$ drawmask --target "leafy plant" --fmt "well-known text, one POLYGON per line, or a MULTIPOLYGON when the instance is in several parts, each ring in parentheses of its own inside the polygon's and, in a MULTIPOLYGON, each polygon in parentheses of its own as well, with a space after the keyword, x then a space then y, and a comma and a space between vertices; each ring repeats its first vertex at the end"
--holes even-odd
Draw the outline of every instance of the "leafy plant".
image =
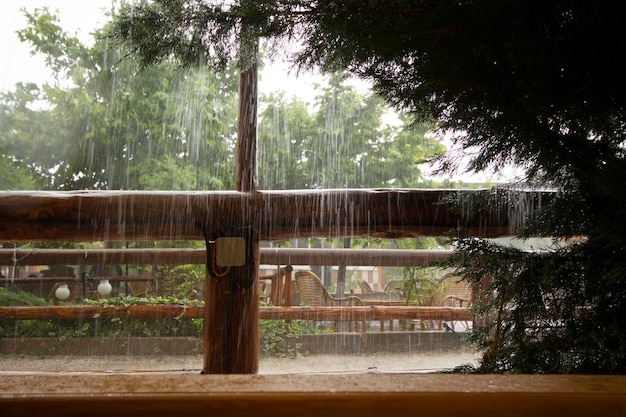
POLYGON ((204 275, 196 270, 191 270, 184 278, 183 282, 178 284, 176 291, 176 296, 183 299, 192 299, 198 295, 198 288, 204 281, 204 275))
POLYGON ((402 275, 397 285, 402 294, 407 305, 425 305, 431 302, 433 298, 439 294, 444 290, 443 285, 439 280, 441 273, 441 269, 432 267, 400 267, 402 275))
POLYGON ((6 307, 11 306, 37 306, 50 305, 44 299, 33 294, 16 288, 9 290, 5 288, 0 288, 0 306, 6 307))
POLYGON ((287 322, 283 320, 260 320, 261 342, 261 355, 265 357, 269 356, 288 357, 295 357, 300 344, 297 342, 298 338, 298 332, 287 322))
MULTIPOLYGON (((7 338, 56 338, 61 341, 73 338, 100 337, 203 337, 203 319, 199 318, 186 319, 181 317, 148 319, 142 318, 119 318, 103 319, 97 315, 96 316, 74 321, 66 320, 16 320, 0 319, 0 335, 7 338)), ((301 345, 298 340, 300 334, 318 334, 324 332, 319 327, 304 321, 260 320, 261 346, 261 356, 294 357, 301 345)), ((115 306, 124 306, 154 304, 201 305, 202 301, 172 296, 143 298, 130 296, 122 296, 96 300, 85 300, 88 305, 115 306)), ((23 291, 9 291, 0 287, 0 306, 23 306, 27 305, 40 306, 50 305, 44 299, 23 291)))

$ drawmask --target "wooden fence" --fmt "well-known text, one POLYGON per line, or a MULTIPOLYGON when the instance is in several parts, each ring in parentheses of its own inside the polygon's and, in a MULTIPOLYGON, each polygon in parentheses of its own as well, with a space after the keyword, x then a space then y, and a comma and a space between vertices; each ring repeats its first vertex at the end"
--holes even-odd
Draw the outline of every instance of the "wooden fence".
MULTIPOLYGON (((589 376, 525 376, 369 375, 267 376, 231 375, 227 378, 216 375, 178 375, 155 373, 144 375, 4 373, 0 380, 0 414, 10 416, 31 415, 44 412, 52 416, 131 414, 148 413, 152 416, 171 416, 173 412, 189 415, 270 415, 275 416, 312 415, 405 416, 415 414, 476 416, 480 415, 591 416, 602 414, 621 415, 626 413, 626 382, 624 377, 589 376)), ((95 201, 72 194, 0 193, 0 236, 7 242, 58 241, 126 240, 131 236, 140 240, 176 238, 185 239, 211 236, 207 231, 219 223, 219 211, 213 211, 199 203, 198 210, 213 225, 204 229, 187 202, 196 198, 188 194, 178 195, 165 194, 157 198, 126 194, 120 198, 99 194, 95 201), (132 215, 144 211, 146 216, 132 215)), ((342 204, 321 204, 327 194, 321 193, 311 200, 310 195, 302 197, 310 206, 294 204, 284 205, 285 214, 271 207, 266 211, 281 214, 256 223, 262 236, 286 238, 296 236, 302 223, 304 236, 369 236, 394 237, 437 234, 450 227, 454 229, 467 225, 467 219, 460 217, 442 222, 433 212, 448 217, 447 209, 436 203, 422 213, 420 206, 402 205, 409 201, 398 193, 386 192, 386 199, 376 201, 378 214, 370 215, 367 205, 353 205, 347 197, 342 204), (386 217, 384 207, 393 208, 386 217)), ((512 233, 516 227, 504 216, 477 217, 467 230, 488 236, 512 233)), ((350 309, 355 319, 377 319, 400 308, 365 307, 350 309)), ((317 317, 318 309, 294 308, 265 309, 268 318, 293 312, 295 317, 317 317)), ((48 314, 63 315, 63 309, 39 310, 12 308, 0 311, 3 317, 48 314)), ((141 315, 142 307, 133 307, 128 310, 78 311, 83 306, 75 306, 68 314, 122 314, 141 315)), ((207 312, 178 306, 175 313, 206 317, 207 312)), ((228 364, 237 362, 239 358, 217 357, 210 361, 225 360, 228 364)), ((266 201, 257 197, 241 196, 249 202, 266 201)), ((427 309, 410 312, 427 317, 427 309)), ((250 369, 248 360, 243 368, 246 374, 250 369)), ((150 315, 159 307, 150 306, 150 315)), ((339 314, 330 309, 323 314, 339 314)), ((217 197, 203 200, 215 202, 217 197)), ((221 207, 228 213, 229 205, 221 207)))
MULTIPOLYGON (((389 320, 426 320, 467 321, 472 320, 467 309, 455 307, 386 306, 323 307, 319 306, 271 306, 261 307, 260 319, 329 321, 335 320, 356 321, 389 320)), ((64 320, 73 320, 97 317, 101 319, 120 318, 204 318, 204 306, 189 305, 153 304, 151 305, 107 306, 91 305, 61 306, 34 306, 0 307, 0 317, 5 319, 22 320, 41 320, 45 319, 64 320)))
MULTIPOLYGON (((123 264, 141 265, 148 264, 180 265, 185 264, 203 264, 206 260, 206 249, 176 249, 172 248, 152 249, 17 249, 0 249, 0 265, 94 265, 111 266, 123 264)), ((261 264, 381 266, 425 266, 450 256, 451 250, 393 250, 371 249, 305 249, 261 248, 261 264)), ((260 307, 260 319, 305 320, 324 321, 337 320, 362 321, 381 320, 414 320, 471 321, 468 308, 405 306, 373 306, 345 308, 339 307, 297 307, 260 307)), ((203 318, 204 308, 196 306, 162 305, 142 305, 123 307, 79 306, 31 307, 0 307, 0 317, 20 320, 41 319, 73 319, 90 317, 111 318, 153 318, 158 317, 203 318)), ((80 283, 80 277, 40 277, 36 278, 10 278, 0 279, 0 285, 10 283, 14 285, 40 283, 71 282, 80 283)), ((142 281, 159 279, 151 276, 104 276, 111 281, 142 281)))

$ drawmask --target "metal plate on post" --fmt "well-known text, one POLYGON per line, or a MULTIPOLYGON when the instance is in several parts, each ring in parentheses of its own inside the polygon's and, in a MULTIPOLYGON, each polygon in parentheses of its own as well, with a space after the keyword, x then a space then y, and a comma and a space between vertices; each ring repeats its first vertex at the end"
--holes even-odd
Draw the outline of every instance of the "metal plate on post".
POLYGON ((234 266, 241 266, 245 264, 246 242, 244 238, 240 237, 225 237, 216 239, 215 243, 216 253, 216 264, 221 267, 234 266))

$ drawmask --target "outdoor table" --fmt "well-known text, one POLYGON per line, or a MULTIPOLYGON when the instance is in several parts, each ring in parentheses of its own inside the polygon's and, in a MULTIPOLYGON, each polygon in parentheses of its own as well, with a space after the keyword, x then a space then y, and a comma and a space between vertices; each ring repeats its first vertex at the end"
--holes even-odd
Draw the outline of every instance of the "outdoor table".
MULTIPOLYGON (((406 305, 404 300, 390 299, 392 298, 385 299, 381 298, 380 294, 376 294, 375 293, 376 297, 367 298, 367 294, 358 294, 359 298, 361 298, 363 306, 402 306, 406 305)), ((385 320, 381 318, 380 323, 380 330, 383 331, 385 330, 385 320)), ((393 332, 393 324, 394 320, 390 318, 389 323, 389 330, 393 332)))

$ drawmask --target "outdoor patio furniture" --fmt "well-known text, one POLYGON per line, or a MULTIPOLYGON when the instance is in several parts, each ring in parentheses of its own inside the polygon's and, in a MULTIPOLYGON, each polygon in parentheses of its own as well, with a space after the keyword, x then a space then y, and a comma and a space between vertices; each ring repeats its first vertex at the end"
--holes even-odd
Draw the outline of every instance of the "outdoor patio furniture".
MULTIPOLYGON (((359 297, 351 295, 343 297, 335 297, 330 294, 318 276, 312 272, 308 271, 296 271, 294 275, 300 298, 307 306, 359 306, 364 304, 359 297)), ((351 330, 351 325, 348 329, 351 330)))
MULTIPOLYGON (((362 293, 360 297, 362 301, 363 305, 382 306, 401 306, 406 304, 402 299, 399 293, 388 292, 384 291, 373 291, 367 281, 361 280, 360 285, 362 293)), ((380 327, 381 331, 385 331, 385 320, 380 320, 380 327)), ((394 320, 389 320, 389 330, 393 330, 394 324, 394 320)))
POLYGON ((275 306, 287 306, 294 305, 294 292, 292 286, 292 273, 293 268, 290 264, 284 267, 279 267, 273 274, 260 276, 258 278, 259 281, 261 301, 267 302, 275 306), (269 287, 267 281, 270 281, 269 287))
POLYGON ((368 282, 364 280, 360 280, 359 285, 360 288, 362 293, 365 294, 372 293, 374 292, 368 282))
POLYGON ((401 281, 393 280, 392 281, 388 281, 385 285, 384 290, 384 292, 391 295, 392 297, 400 300, 404 298, 404 296, 403 285, 401 281))
POLYGON ((375 300, 379 299, 382 300, 395 300, 400 299, 393 294, 382 291, 376 291, 372 290, 371 286, 365 280, 361 280, 359 283, 362 295, 362 298, 366 299, 375 300))
POLYGON ((354 306, 363 304, 359 297, 351 295, 343 297, 335 297, 330 294, 318 276, 309 271, 297 271, 294 275, 301 299, 306 302, 306 305, 313 306, 354 306))
MULTIPOLYGON (((471 285, 460 276, 451 274, 447 274, 442 278, 442 282, 444 285, 444 306, 453 307, 461 307, 468 308, 472 305, 473 299, 472 289, 471 285)), ((468 330, 470 326, 468 322, 463 322, 464 327, 468 330)), ((452 329, 454 326, 455 322, 452 322, 452 329)))
POLYGON ((265 293, 266 292, 266 288, 267 286, 265 281, 259 281, 259 293, 260 301, 262 302, 269 303, 270 299, 270 296, 265 293))
POLYGON ((288 265, 279 269, 272 275, 264 277, 260 277, 260 279, 270 279, 271 281, 270 295, 269 300, 272 305, 278 306, 282 305, 287 306, 293 305, 292 276, 293 266, 288 265))
MULTIPOLYGON (((455 307, 468 308, 471 306, 473 299, 471 286, 460 276, 449 273, 438 280, 432 279, 423 279, 420 284, 420 288, 415 296, 421 301, 419 305, 439 307, 455 307)), ((412 323, 413 329, 417 324, 421 330, 427 330, 431 329, 442 330, 442 322, 439 320, 419 320, 412 323)), ((463 322, 464 327, 468 330, 470 326, 469 322, 463 322)), ((456 322, 450 320, 450 326, 454 329, 456 322)))
POLYGON ((455 307, 469 307, 472 302, 472 289, 469 283, 463 280, 463 278, 452 274, 447 274, 442 280, 445 286, 444 305, 455 307))
POLYGON ((150 282, 146 281, 128 281, 127 284, 130 291, 133 296, 138 297, 148 297, 154 295, 153 287, 150 282))

